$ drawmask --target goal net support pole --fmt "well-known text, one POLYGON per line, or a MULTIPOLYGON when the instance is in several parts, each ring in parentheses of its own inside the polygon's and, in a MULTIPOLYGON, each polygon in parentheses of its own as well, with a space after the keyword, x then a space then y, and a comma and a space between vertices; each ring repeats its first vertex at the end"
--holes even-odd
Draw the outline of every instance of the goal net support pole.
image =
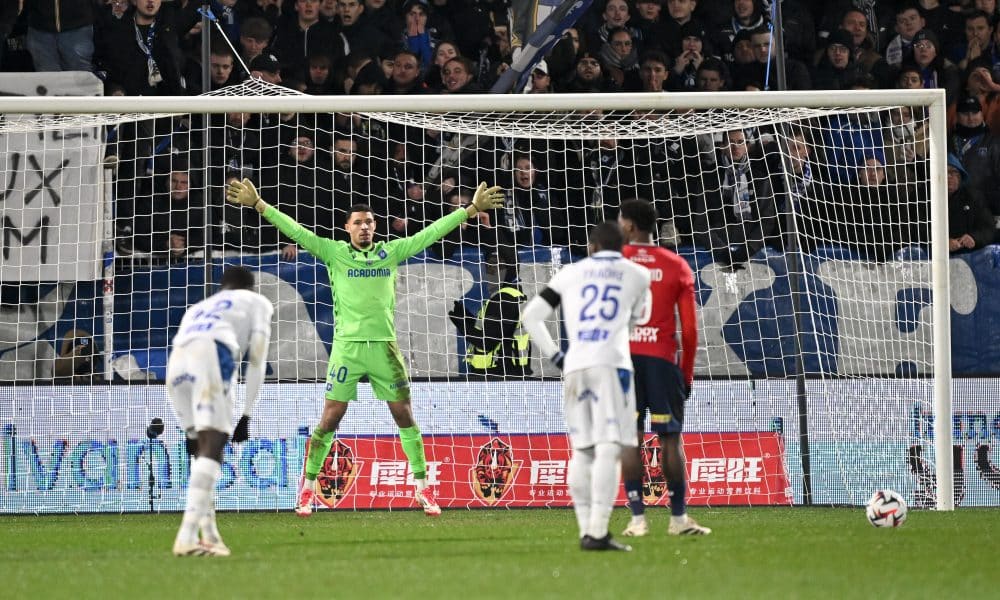
POLYGON ((948 202, 945 165, 947 153, 946 109, 943 90, 936 90, 938 97, 929 104, 930 152, 931 160, 929 165, 931 213, 933 319, 934 323, 933 340, 933 354, 935 373, 934 389, 935 443, 937 486, 936 506, 938 510, 954 510, 954 476, 951 456, 953 440, 951 382, 951 305, 950 296, 948 202))

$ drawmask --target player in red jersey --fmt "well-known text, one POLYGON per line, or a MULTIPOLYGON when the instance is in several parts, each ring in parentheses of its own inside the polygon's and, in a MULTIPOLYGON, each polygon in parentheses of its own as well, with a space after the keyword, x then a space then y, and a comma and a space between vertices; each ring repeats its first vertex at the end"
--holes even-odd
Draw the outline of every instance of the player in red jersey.
POLYGON ((622 471, 632 519, 624 535, 639 536, 648 534, 643 505, 641 448, 647 409, 650 415, 651 428, 657 435, 660 444, 661 462, 671 505, 671 516, 668 533, 674 535, 707 535, 711 529, 699 525, 686 514, 686 477, 685 460, 681 438, 685 402, 690 393, 693 381, 697 335, 693 273, 687 262, 675 253, 652 242, 652 233, 656 226, 656 212, 651 202, 632 198, 621 205, 619 220, 626 242, 622 255, 651 270, 651 303, 631 332, 630 349, 633 363, 637 408, 638 448, 621 453, 622 471), (680 320, 680 353, 678 362, 677 325, 674 308, 680 320))

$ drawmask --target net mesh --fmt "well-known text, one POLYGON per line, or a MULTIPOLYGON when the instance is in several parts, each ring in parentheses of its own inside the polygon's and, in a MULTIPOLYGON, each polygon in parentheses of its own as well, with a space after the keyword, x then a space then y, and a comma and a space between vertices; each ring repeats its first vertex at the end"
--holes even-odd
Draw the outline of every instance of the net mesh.
MULTIPOLYGON (((925 425, 933 413, 927 110, 907 107, 610 111, 583 111, 462 113, 418 113, 5 115, 0 134, 5 153, 4 305, 0 311, 0 362, 5 380, 32 385, 0 388, 5 512, 180 509, 187 461, 162 384, 171 339, 186 307, 212 290, 224 264, 245 263, 258 273, 258 290, 276 304, 267 378, 248 445, 228 449, 220 509, 291 508, 308 432, 318 423, 333 329, 333 301, 325 266, 252 212, 223 204, 223 187, 234 178, 251 178, 269 202, 321 236, 343 239, 347 209, 356 202, 371 205, 385 240, 412 235, 453 208, 467 204, 480 180, 501 185, 508 192, 505 207, 470 221, 400 267, 396 287, 396 324, 400 348, 412 377, 415 415, 427 439, 430 480, 444 506, 565 505, 568 450, 562 419, 560 373, 533 351, 525 363, 516 341, 517 315, 495 309, 513 300, 493 295, 506 285, 533 297, 562 265, 586 255, 586 233, 597 221, 616 218, 621 201, 636 197, 652 200, 659 216, 657 243, 675 249, 696 271, 699 333, 694 391, 685 408, 691 504, 784 504, 811 502, 859 505, 877 488, 891 487, 919 505, 934 500, 933 448, 925 425), (164 436, 148 440, 144 428, 157 415, 169 423, 164 436), (793 379, 800 368, 808 375, 802 390, 793 379), (157 482, 148 489, 147 462, 157 482)), ((388 412, 364 383, 340 430, 325 474, 324 503, 336 507, 410 507, 409 471, 388 412)), ((668 503, 655 436, 645 435, 646 502, 668 503)), ((212 95, 283 95, 289 90, 253 81, 212 95)))
MULTIPOLYGON (((801 108, 764 109, 644 110, 610 111, 597 108, 589 111, 561 111, 537 113, 503 113, 457 112, 427 113, 411 112, 365 113, 369 117, 410 126, 425 127, 473 135, 508 137, 515 131, 518 139, 538 139, 569 138, 583 140, 673 138, 690 135, 695 132, 702 134, 719 133, 744 127, 750 121, 759 126, 770 126, 830 115, 832 108, 801 108)), ((844 114, 867 111, 865 107, 835 109, 844 114)))

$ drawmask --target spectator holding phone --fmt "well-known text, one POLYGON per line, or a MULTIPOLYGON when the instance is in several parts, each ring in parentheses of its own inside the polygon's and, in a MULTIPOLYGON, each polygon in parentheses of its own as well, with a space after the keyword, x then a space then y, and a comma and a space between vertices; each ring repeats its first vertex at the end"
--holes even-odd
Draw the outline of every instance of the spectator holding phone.
POLYGON ((55 360, 54 375, 57 380, 71 378, 73 384, 88 383, 98 383, 103 381, 103 375, 94 373, 95 353, 99 353, 95 345, 94 339, 90 333, 81 329, 72 329, 63 336, 58 355, 55 360))

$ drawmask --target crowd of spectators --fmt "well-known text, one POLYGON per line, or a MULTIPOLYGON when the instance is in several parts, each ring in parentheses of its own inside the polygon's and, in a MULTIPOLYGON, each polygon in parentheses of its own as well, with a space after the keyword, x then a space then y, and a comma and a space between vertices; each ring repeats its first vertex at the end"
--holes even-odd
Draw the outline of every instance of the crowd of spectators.
MULTIPOLYGON (((620 201, 636 196, 654 199, 664 223, 664 237, 712 249, 718 261, 738 265, 766 245, 781 249, 788 220, 780 216, 795 205, 806 238, 841 243, 883 260, 906 245, 927 243, 919 223, 927 219, 926 114, 905 108, 877 113, 846 114, 788 128, 735 130, 719 136, 694 135, 678 140, 527 141, 392 126, 355 115, 255 115, 231 112, 200 123, 198 116, 122 125, 109 132, 109 146, 119 161, 116 191, 120 251, 157 254, 174 261, 195 258, 209 239, 222 248, 297 256, 297 248, 266 227, 222 206, 221 189, 231 177, 252 177, 266 195, 308 227, 336 238, 345 208, 358 201, 374 206, 389 236, 408 235, 462 200, 479 179, 495 181, 509 190, 507 207, 463 226, 434 250, 445 256, 464 243, 497 249, 502 259, 517 247, 551 243, 583 252, 587 223, 616 216, 620 201), (210 147, 207 170, 201 147, 210 147)), ((104 80, 108 95, 193 95, 237 85, 251 77, 309 94, 450 94, 488 91, 513 61, 519 40, 512 40, 509 0, 211 0, 220 30, 212 33, 209 91, 202 84, 200 0, 0 0, 3 70, 92 71, 104 80)), ((783 0, 783 65, 787 89, 944 88, 948 101, 951 207, 953 252, 993 243, 1000 209, 1000 13, 996 0, 830 1, 783 0)), ((656 92, 776 89, 777 51, 770 20, 770 0, 598 0, 534 68, 522 93, 645 91, 656 92)))

